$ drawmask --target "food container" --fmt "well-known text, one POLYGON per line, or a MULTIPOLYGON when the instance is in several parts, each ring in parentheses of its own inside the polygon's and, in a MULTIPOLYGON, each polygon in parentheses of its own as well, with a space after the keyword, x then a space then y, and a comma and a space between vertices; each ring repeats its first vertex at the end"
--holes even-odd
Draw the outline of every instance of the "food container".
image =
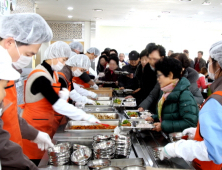
POLYGON ((123 91, 124 93, 129 95, 133 93, 133 90, 131 89, 124 89, 123 91))
MULTIPOLYGON (((96 105, 90 105, 92 107, 99 107, 97 106, 102 107, 112 107, 113 105, 112 100, 108 100, 110 101, 96 101, 96 105)), ((89 105, 85 105, 88 106, 89 106, 89 105)))
MULTIPOLYGON (((102 132, 100 133, 105 132, 114 132, 114 129, 71 129, 72 126, 88 126, 99 125, 97 124, 90 123, 86 121, 74 121, 70 120, 67 124, 64 131, 79 133, 88 132, 98 132, 98 133, 102 132)), ((119 125, 119 121, 103 121, 100 123, 107 124, 108 124, 112 126, 117 126, 119 125)))
POLYGON ((122 169, 124 170, 146 170, 146 168, 142 166, 134 165, 130 165, 132 166, 127 166, 122 169))
POLYGON ((114 71, 115 74, 122 75, 127 75, 132 74, 126 71, 114 71))
POLYGON ((104 142, 102 141, 109 140, 111 137, 109 135, 105 135, 99 134, 94 136, 93 137, 93 141, 97 143, 100 142, 104 142))
POLYGON ((137 106, 136 102, 129 102, 125 101, 127 102, 122 102, 122 106, 125 107, 136 107, 137 106))
POLYGON ((133 127, 134 129, 145 130, 151 130, 155 127, 152 122, 146 121, 142 120, 144 121, 134 121, 133 123, 133 127))
POLYGON ((94 115, 96 118, 102 121, 114 121, 112 120, 117 121, 119 120, 119 115, 116 113, 88 113, 94 115))
POLYGON ((111 165, 111 161, 107 159, 96 159, 98 160, 93 160, 89 161, 87 165, 88 165, 89 168, 98 169, 110 166, 111 165))
POLYGON ((145 119, 152 116, 153 114, 148 111, 142 111, 144 112, 140 112, 140 118, 145 119))
POLYGON ((107 141, 105 141, 98 143, 93 146, 94 151, 96 152, 96 150, 105 150, 110 149, 115 147, 115 141, 111 140, 107 141))
POLYGON ((83 110, 84 111, 87 113, 111 113, 115 112, 115 108, 111 107, 98 107, 100 106, 94 107, 90 106, 86 106, 83 110))
POLYGON ((114 89, 114 91, 118 94, 123 94, 123 90, 118 89, 114 89))
POLYGON ((110 97, 99 97, 98 96, 97 101, 103 101, 112 100, 112 98, 110 97))
POLYGON ((180 132, 173 132, 175 133, 170 133, 169 136, 171 142, 176 142, 182 139, 183 139, 187 140, 188 138, 188 136, 182 136, 184 135, 180 132))
POLYGON ((78 165, 86 165, 88 162, 92 154, 91 148, 90 150, 87 146, 86 148, 77 149, 76 152, 75 150, 71 156, 71 161, 78 165))
POLYGON ((125 116, 129 119, 141 119, 140 116, 141 115, 139 111, 137 110, 124 110, 125 116), (136 113, 138 117, 132 116, 133 117, 129 116, 128 112, 129 113, 130 111, 131 113, 134 112, 136 113))
POLYGON ((122 103, 125 98, 121 97, 114 97, 113 100, 113 106, 118 107, 122 107, 122 103), (117 104, 116 100, 120 100, 119 101, 117 104))
POLYGON ((99 170, 121 170, 121 168, 113 166, 108 167, 102 168, 99 170))

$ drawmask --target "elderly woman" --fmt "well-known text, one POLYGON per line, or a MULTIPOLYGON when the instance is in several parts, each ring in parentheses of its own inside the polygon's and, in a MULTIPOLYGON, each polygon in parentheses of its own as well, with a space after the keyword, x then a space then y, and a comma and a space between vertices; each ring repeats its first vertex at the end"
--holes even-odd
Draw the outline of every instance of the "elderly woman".
POLYGON ((109 56, 109 63, 108 61, 109 67, 105 69, 104 74, 105 72, 105 76, 101 78, 100 79, 100 80, 112 82, 116 82, 111 84, 105 84, 99 86, 106 87, 110 87, 117 88, 118 86, 117 87, 119 76, 120 75, 115 74, 114 71, 121 71, 121 69, 119 67, 119 61, 118 57, 114 54, 111 54, 110 58, 109 56))
POLYGON ((196 127, 198 118, 198 108, 195 99, 191 93, 188 89, 190 85, 189 81, 185 77, 181 78, 182 67, 181 62, 173 58, 169 59, 165 57, 163 60, 158 62, 155 66, 157 71, 157 79, 159 83, 161 88, 161 92, 158 104, 157 111, 158 115, 154 115, 151 117, 147 118, 147 120, 156 122, 159 121, 158 123, 154 123, 155 127, 153 130, 158 131, 163 131, 168 133, 175 132, 181 132, 185 129, 191 127, 196 127))
POLYGON ((207 170, 221 170, 222 166, 222 147, 221 143, 222 139, 222 104, 222 40, 212 45, 210 52, 209 63, 208 68, 209 76, 216 81, 210 86, 210 87, 213 94, 206 100, 201 109, 199 115, 199 122, 197 128, 190 128, 183 131, 183 134, 189 134, 190 138, 194 138, 194 140, 181 140, 175 143, 172 143, 165 146, 161 153, 161 160, 164 157, 181 157, 188 161, 193 161, 193 164, 196 169, 207 170))

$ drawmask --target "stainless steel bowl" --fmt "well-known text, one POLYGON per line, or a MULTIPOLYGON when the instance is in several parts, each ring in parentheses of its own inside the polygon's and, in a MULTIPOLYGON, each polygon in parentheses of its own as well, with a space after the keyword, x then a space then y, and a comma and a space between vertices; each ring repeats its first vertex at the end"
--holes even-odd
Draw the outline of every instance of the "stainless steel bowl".
POLYGON ((113 166, 108 167, 102 168, 99 170, 121 170, 121 168, 113 166))
POLYGON ((88 148, 88 147, 84 145, 74 144, 73 145, 73 150, 84 148, 88 148))
MULTIPOLYGON (((165 148, 163 147, 155 147, 154 149, 153 147, 153 152, 154 156, 156 159, 160 159, 160 155, 161 157, 160 152, 165 148)), ((165 159, 169 159, 166 157, 162 158, 165 159)))
POLYGON ((122 169, 124 170, 146 170, 146 168, 142 166, 132 165, 131 166, 127 166, 122 169))
POLYGON ((60 166, 68 164, 68 162, 52 162, 54 163, 49 163, 49 165, 58 166, 60 166))
POLYGON ((67 152, 70 150, 70 144, 66 143, 61 143, 57 145, 56 144, 53 148, 49 148, 48 150, 48 154, 53 154, 54 152, 54 154, 58 153, 67 152))
POLYGON ((113 155, 95 155, 95 159, 110 159, 114 158, 115 154, 111 154, 113 155))
POLYGON ((88 148, 80 148, 82 149, 77 149, 76 152, 75 150, 71 156, 71 161, 78 165, 85 165, 88 161, 92 154, 92 151, 88 148))
POLYGON ((115 152, 116 148, 114 148, 116 147, 104 150, 98 149, 94 149, 94 152, 97 153, 103 153, 108 154, 106 153, 111 153, 115 152))
POLYGON ((110 136, 106 135, 102 135, 98 134, 100 135, 93 136, 93 141, 98 142, 99 142, 110 139, 110 136))
POLYGON ((115 90, 117 94, 123 94, 123 90, 115 90))
POLYGON ((182 132, 173 132, 175 133, 171 133, 170 132, 169 137, 171 141, 172 142, 176 142, 182 139, 186 139, 187 141, 188 137, 189 136, 183 136, 182 132))
POLYGON ((105 141, 95 144, 93 149, 95 150, 102 149, 109 149, 115 147, 115 141, 111 140, 107 140, 109 141, 105 141))
POLYGON ((68 156, 69 155, 70 157, 70 151, 66 151, 66 152, 57 153, 53 152, 48 152, 49 157, 61 157, 68 156))
POLYGON ((121 140, 131 140, 129 136, 121 135, 111 135, 111 139, 116 141, 121 140))
POLYGON ((109 166, 110 166, 111 162, 110 160, 106 159, 98 159, 96 160, 92 160, 87 163, 89 164, 87 164, 89 168, 99 169, 102 168, 109 166))

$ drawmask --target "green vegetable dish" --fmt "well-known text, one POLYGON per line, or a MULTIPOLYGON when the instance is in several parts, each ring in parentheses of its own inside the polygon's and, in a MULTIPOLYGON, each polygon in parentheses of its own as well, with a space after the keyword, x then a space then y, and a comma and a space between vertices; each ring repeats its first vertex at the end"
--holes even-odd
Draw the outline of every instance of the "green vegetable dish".
POLYGON ((138 113, 137 112, 133 112, 129 111, 127 113, 128 116, 133 117, 138 117, 138 113))
POLYGON ((124 120, 121 125, 124 126, 131 126, 131 122, 128 120, 124 120))
POLYGON ((121 100, 120 99, 116 99, 115 98, 114 103, 121 104, 121 100))

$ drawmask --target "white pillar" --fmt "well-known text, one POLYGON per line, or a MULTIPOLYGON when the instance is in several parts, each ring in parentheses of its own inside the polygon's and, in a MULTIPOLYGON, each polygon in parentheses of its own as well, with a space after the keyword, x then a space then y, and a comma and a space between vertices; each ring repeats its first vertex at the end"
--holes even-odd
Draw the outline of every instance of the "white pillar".
POLYGON ((85 53, 87 49, 90 48, 91 44, 91 22, 85 22, 84 25, 84 51, 85 53))

